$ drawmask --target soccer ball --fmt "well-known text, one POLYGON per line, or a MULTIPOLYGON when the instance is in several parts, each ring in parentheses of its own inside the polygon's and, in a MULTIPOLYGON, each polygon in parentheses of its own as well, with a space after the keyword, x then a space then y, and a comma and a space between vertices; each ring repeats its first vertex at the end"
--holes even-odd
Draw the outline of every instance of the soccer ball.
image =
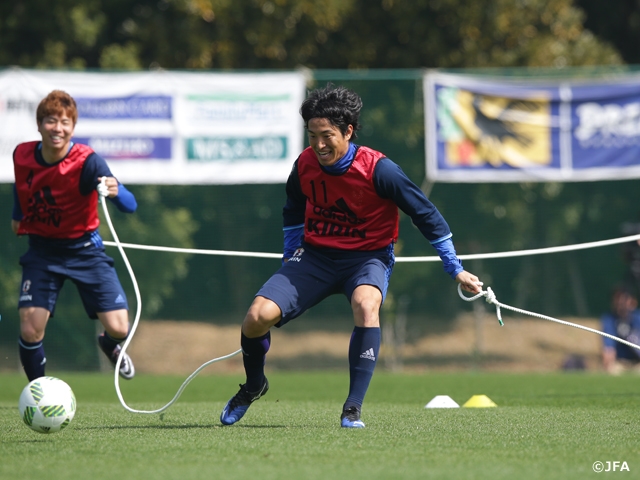
POLYGON ((76 401, 74 393, 68 384, 56 377, 45 376, 31 381, 22 391, 19 401, 19 411, 24 423, 36 432, 45 433, 54 433, 62 430, 72 421, 76 410, 76 401))

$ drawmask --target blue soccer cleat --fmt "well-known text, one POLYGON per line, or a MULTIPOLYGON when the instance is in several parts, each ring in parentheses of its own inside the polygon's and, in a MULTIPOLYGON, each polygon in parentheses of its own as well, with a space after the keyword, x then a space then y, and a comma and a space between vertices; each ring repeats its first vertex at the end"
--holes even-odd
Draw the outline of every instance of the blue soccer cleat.
POLYGON ((266 394, 269 388, 269 384, 265 376, 264 382, 261 388, 258 392, 249 392, 244 385, 240 385, 240 391, 230 399, 225 406, 220 416, 220 420, 223 425, 231 425, 239 421, 244 415, 251 404, 262 396, 266 394))
POLYGON ((364 428, 365 426, 364 422, 360 420, 361 413, 359 408, 355 406, 351 406, 343 410, 341 417, 341 427, 348 428, 364 428))

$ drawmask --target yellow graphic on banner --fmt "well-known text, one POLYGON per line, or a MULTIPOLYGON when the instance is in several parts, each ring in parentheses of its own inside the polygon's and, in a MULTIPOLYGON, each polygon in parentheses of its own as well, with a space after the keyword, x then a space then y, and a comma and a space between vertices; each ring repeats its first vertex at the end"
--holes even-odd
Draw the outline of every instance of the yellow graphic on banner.
POLYGON ((441 127, 440 134, 445 141, 445 152, 448 165, 454 167, 466 166, 479 167, 486 165, 497 167, 508 165, 515 168, 528 168, 546 166, 551 163, 551 120, 549 100, 525 100, 479 95, 463 90, 449 88, 441 90, 439 97, 441 108, 438 115, 441 127))

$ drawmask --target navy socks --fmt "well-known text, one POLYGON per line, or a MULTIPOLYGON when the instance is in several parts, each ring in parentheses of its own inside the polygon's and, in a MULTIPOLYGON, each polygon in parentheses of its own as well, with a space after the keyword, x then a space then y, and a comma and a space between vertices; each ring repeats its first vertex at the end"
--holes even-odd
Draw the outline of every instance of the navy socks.
POLYGON ((349 394, 343 408, 347 408, 352 406, 361 407, 371 379, 374 371, 380 348, 381 336, 381 332, 379 327, 368 328, 360 327, 355 327, 352 334, 349 349, 350 381, 349 394))
POLYGON ((270 331, 264 335, 256 338, 248 338, 241 332, 241 345, 243 357, 243 363, 247 378, 246 385, 246 389, 250 392, 255 392, 260 390, 264 382, 265 377, 264 372, 264 367, 267 353, 270 347, 270 331))
POLYGON ((46 360, 45 353, 42 341, 36 342, 27 342, 20 337, 19 340, 19 353, 21 362, 24 370, 29 381, 36 379, 45 375, 45 368, 46 360))
POLYGON ((99 345, 104 353, 110 358, 113 352, 117 345, 126 340, 126 337, 121 339, 116 339, 112 337, 105 331, 102 334, 98 336, 98 341, 99 345))

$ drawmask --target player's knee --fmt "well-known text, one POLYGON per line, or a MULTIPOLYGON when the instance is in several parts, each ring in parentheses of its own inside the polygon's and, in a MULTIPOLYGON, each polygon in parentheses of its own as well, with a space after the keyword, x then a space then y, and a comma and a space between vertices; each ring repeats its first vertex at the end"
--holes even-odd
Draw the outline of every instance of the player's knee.
POLYGON ((279 307, 271 300, 261 297, 256 297, 256 298, 249 309, 245 318, 242 326, 244 333, 250 336, 252 334, 263 334, 280 320, 281 314, 279 307))
POLYGON ((357 303, 358 308, 364 312, 375 312, 379 311, 381 303, 378 299, 371 298, 367 298, 357 303))
POLYGON ((23 327, 20 334, 22 339, 27 342, 32 343, 41 341, 44 337, 44 332, 31 328, 27 327, 25 328, 23 327))
POLYGON ((31 343, 41 341, 44 337, 47 318, 36 309, 34 308, 27 308, 23 309, 20 309, 20 334, 23 340, 31 343))
POLYGON ((367 292, 371 294, 363 295, 354 295, 352 302, 352 306, 355 312, 360 312, 366 315, 367 314, 376 313, 379 311, 382 300, 381 295, 377 290, 374 292, 367 292))
POLYGON ((128 311, 123 309, 124 310, 119 310, 107 312, 99 312, 97 315, 100 321, 109 335, 115 339, 124 339, 128 336, 130 327, 129 324, 128 311))
POLYGON ((109 329, 107 329, 107 331, 112 338, 117 339, 125 339, 127 338, 129 333, 129 329, 128 325, 124 326, 117 326, 113 328, 109 329))
POLYGON ((352 306, 354 317, 355 325, 361 327, 379 327, 379 312, 382 299, 379 291, 371 289, 362 289, 358 292, 356 292, 352 298, 352 306))

